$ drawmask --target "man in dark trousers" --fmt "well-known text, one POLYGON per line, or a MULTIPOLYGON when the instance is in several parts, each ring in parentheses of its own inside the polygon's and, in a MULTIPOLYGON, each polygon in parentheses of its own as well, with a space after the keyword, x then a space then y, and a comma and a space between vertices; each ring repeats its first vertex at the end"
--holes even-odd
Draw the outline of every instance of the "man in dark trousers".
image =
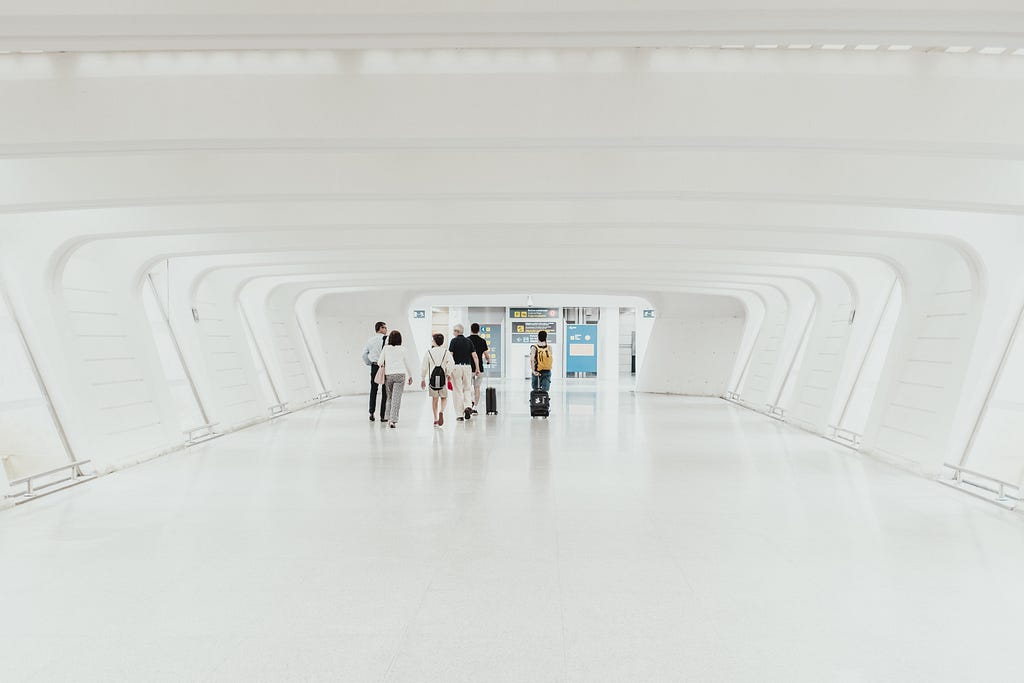
POLYGON ((490 360, 489 347, 486 340, 479 335, 480 329, 480 323, 471 323, 471 334, 468 338, 473 344, 477 355, 478 367, 473 376, 474 397, 472 407, 472 413, 477 415, 478 411, 475 407, 480 401, 480 393, 484 374, 484 364, 490 365, 490 360))
MULTIPOLYGON (((379 368, 378 362, 382 350, 387 340, 388 329, 386 323, 378 321, 375 325, 375 333, 367 342, 362 352, 363 361, 370 369, 369 421, 375 421, 374 415, 379 385, 374 381, 379 368)), ((379 414, 382 420, 386 413, 387 401, 386 391, 380 389, 381 401, 379 414)))
POLYGON ((454 360, 455 367, 451 376, 454 396, 455 411, 458 416, 457 421, 469 420, 472 416, 473 384, 472 377, 479 367, 478 357, 472 342, 464 336, 464 327, 460 323, 453 327, 454 336, 450 343, 449 348, 454 360))

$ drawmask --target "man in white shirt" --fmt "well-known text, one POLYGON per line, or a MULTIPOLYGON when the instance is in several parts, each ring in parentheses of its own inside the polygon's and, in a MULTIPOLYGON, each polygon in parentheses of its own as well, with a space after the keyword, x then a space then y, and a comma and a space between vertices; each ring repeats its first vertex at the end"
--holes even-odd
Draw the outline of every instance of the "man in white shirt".
MULTIPOLYGON (((375 325, 375 333, 367 342, 362 352, 363 362, 370 367, 369 421, 375 421, 374 415, 379 385, 374 381, 379 368, 378 362, 380 357, 381 351, 386 343, 388 331, 386 323, 378 321, 375 325)), ((381 396, 380 415, 382 422, 386 414, 387 396, 385 391, 380 391, 381 396)))

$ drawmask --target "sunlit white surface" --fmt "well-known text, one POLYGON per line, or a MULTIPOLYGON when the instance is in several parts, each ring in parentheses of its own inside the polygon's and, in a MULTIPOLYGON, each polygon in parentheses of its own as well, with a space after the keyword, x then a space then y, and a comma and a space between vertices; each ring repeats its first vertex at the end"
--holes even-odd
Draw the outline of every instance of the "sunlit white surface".
POLYGON ((342 398, 0 514, 0 572, 4 618, 0 622, 0 676, 5 680, 667 681, 672 680, 827 681, 1012 679, 1019 675, 1019 615, 1024 604, 1024 522, 1021 518, 719 400, 640 395, 585 383, 554 386, 552 419, 530 421, 519 382, 501 390, 501 415, 433 429, 426 395, 409 394, 397 431, 366 422, 364 398, 342 398))

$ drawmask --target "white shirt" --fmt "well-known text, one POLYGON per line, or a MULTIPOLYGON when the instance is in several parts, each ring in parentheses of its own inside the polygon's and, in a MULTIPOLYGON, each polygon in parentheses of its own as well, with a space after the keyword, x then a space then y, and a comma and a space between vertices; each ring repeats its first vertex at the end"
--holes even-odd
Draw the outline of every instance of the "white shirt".
POLYGON ((375 334, 366 344, 362 353, 363 360, 366 365, 370 365, 374 363, 378 363, 379 358, 386 339, 386 335, 379 334, 375 334))
POLYGON ((409 377, 413 376, 413 371, 409 364, 405 353, 403 347, 399 346, 387 346, 382 349, 378 362, 379 365, 385 365, 385 375, 400 374, 405 374, 409 377))
POLYGON ((426 352, 423 361, 421 371, 421 379, 426 380, 435 367, 440 364, 447 377, 451 375, 455 367, 454 360, 451 353, 445 347, 433 347, 426 352))

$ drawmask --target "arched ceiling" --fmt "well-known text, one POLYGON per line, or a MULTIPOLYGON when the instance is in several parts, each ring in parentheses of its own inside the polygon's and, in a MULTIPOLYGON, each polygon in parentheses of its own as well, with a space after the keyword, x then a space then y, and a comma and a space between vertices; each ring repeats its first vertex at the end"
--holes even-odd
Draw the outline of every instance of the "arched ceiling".
POLYGON ((252 262, 246 254, 267 254, 264 273, 336 269, 340 279, 357 279, 389 256, 402 268, 393 278, 414 294, 421 281, 443 290, 471 270, 496 289, 541 273, 567 288, 646 294, 677 281, 721 281, 719 271, 754 278, 800 277, 814 257, 848 279, 850 292, 877 286, 859 280, 857 262, 871 258, 903 275, 940 254, 959 254, 981 283, 991 237, 1020 233, 1024 174, 1024 98, 1016 85, 1024 74, 1024 58, 1013 55, 1024 17, 1011 3, 899 2, 882 12, 833 1, 810 12, 778 2, 502 3, 347 3, 343 14, 327 3, 180 3, 171 17, 156 3, 70 3, 51 0, 26 9, 0 6, 7 42, 44 36, 69 54, 0 54, 0 79, 10 105, 0 110, 0 227, 6 243, 47 259, 54 275, 80 246, 102 240, 139 270, 156 258, 209 256, 228 269, 252 262), (701 262, 701 249, 716 253, 714 266, 701 262), (106 54, 78 52, 88 49, 134 49, 106 54), (436 268, 439 258, 463 267, 436 268), (710 49, 717 42, 745 49, 710 49))

